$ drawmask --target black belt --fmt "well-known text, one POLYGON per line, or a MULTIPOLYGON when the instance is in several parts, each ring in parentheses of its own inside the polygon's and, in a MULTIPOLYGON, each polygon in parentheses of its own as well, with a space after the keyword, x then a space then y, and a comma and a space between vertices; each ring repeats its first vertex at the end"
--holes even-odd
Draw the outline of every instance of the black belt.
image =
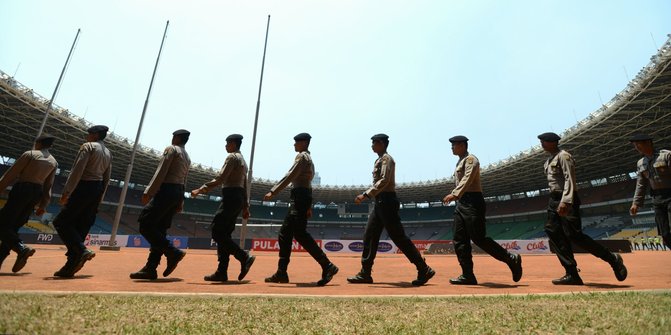
POLYGON ((653 196, 671 197, 671 188, 665 188, 663 189, 651 189, 650 191, 650 195, 653 196))
POLYGON ((380 192, 374 197, 377 199, 382 199, 380 200, 389 199, 396 199, 396 192, 380 192))

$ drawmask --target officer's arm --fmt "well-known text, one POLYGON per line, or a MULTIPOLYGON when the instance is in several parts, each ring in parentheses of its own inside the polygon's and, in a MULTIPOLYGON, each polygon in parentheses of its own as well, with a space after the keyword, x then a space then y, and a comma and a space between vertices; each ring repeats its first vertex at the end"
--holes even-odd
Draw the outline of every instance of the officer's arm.
POLYGON ((384 156, 386 157, 382 158, 380 172, 380 179, 373 184, 363 195, 366 197, 374 197, 384 189, 391 181, 391 177, 393 166, 391 159, 387 158, 389 156, 384 156))
POLYGON ((558 160, 564 175, 564 188, 562 197, 561 202, 568 204, 573 204, 573 196, 576 189, 576 182, 575 169, 573 161, 570 155, 561 152, 558 156, 558 160))
POLYGON ((54 167, 50 174, 45 180, 43 184, 42 198, 38 206, 38 208, 42 209, 46 208, 50 200, 52 187, 55 177, 55 173, 57 169, 57 165, 56 167, 54 167))
POLYGON ((479 164, 474 157, 467 157, 464 168, 464 174, 460 181, 451 194, 455 196, 458 200, 464 194, 467 187, 472 183, 475 178, 479 165, 479 164))
POLYGON ((18 178, 22 170, 27 166, 31 159, 30 152, 27 151, 22 154, 15 162, 5 173, 0 179, 0 194, 11 184, 18 178))
POLYGON ((281 191, 298 176, 307 163, 307 161, 302 154, 298 154, 292 166, 287 173, 276 185, 271 188, 270 193, 275 194, 281 191))
POLYGON ((75 189, 81 178, 85 169, 90 156, 91 150, 90 144, 86 143, 81 146, 76 158, 75 162, 66 182, 65 186, 63 190, 63 197, 68 198, 70 193, 75 189))
POLYGON ((175 153, 175 149, 171 146, 166 148, 155 173, 152 179, 146 189, 144 193, 149 198, 153 197, 158 191, 166 176, 172 162, 174 158, 175 153))

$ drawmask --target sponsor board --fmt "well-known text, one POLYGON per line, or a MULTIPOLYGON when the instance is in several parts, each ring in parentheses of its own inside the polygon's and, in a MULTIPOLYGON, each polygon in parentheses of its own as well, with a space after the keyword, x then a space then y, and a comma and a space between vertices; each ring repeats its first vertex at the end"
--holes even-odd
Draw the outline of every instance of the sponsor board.
MULTIPOLYGON (((141 235, 128 235, 126 247, 130 247, 149 248, 150 246, 149 242, 141 235)), ((188 237, 180 236, 167 236, 167 239, 171 242, 173 246, 180 249, 184 249, 188 248, 188 237)))
MULTIPOLYGON (((279 251, 279 241, 276 239, 264 238, 259 239, 253 239, 252 242, 251 250, 258 251, 279 251)), ((296 240, 292 240, 292 252, 307 252, 296 240)), ((315 240, 319 247, 322 248, 323 246, 322 240, 315 240)))
POLYGON ((505 249, 510 252, 522 254, 547 254, 551 253, 549 246, 549 239, 538 239, 536 240, 497 240, 496 242, 500 244, 505 249))
MULTIPOLYGON (((111 234, 88 234, 84 242, 85 246, 89 247, 98 246, 110 246, 110 240, 111 234)), ((126 246, 128 239, 128 235, 116 235, 115 240, 114 246, 126 246)))
POLYGON ((59 234, 44 233, 34 234, 19 234, 20 238, 25 242, 23 243, 32 244, 64 244, 58 235, 59 234))
MULTIPOLYGON (((330 253, 360 253, 363 251, 364 245, 362 240, 322 240, 322 251, 330 253)), ((383 240, 378 243, 378 253, 396 253, 398 249, 392 241, 388 240, 383 240)))

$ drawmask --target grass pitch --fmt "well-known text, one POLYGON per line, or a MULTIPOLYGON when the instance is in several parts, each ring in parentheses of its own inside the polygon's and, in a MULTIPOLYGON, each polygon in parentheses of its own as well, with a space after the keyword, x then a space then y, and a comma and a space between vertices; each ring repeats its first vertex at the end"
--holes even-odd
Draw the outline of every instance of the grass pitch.
POLYGON ((318 297, 154 295, 150 296, 111 294, 0 293, 0 333, 33 334, 127 334, 395 334, 441 334, 445 333, 490 334, 533 333, 553 334, 574 333, 601 334, 668 334, 671 330, 671 292, 612 292, 551 295, 460 297, 387 297, 318 297))

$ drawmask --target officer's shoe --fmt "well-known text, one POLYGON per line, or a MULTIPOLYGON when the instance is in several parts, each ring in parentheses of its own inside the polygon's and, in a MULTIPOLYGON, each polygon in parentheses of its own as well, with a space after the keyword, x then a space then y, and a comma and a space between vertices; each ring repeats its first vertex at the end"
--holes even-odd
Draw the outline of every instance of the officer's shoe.
POLYGON ((517 254, 511 254, 510 259, 511 260, 507 263, 512 273, 512 278, 514 282, 518 282, 521 278, 523 273, 522 264, 522 259, 521 255, 517 254))
POLYGON ((248 255, 246 259, 243 261, 241 261, 241 270, 239 275, 238 278, 239 281, 243 280, 245 276, 246 276, 255 260, 255 258, 257 257, 248 255))
POLYGON ((12 272, 16 273, 17 272, 21 270, 26 264, 29 257, 33 256, 36 250, 32 248, 27 246, 24 246, 18 253, 15 263, 12 268, 12 272))
POLYGON ((209 275, 204 276, 204 280, 207 281, 220 282, 224 282, 228 281, 228 278, 227 273, 218 271, 214 273, 209 275))
POLYGON ((330 263, 323 269, 322 274, 322 278, 317 282, 317 286, 324 286, 330 282, 335 274, 337 274, 339 270, 339 268, 332 263, 330 263))
POLYGON ((60 269, 54 273, 54 277, 67 278, 73 278, 75 273, 74 268, 75 270, 76 264, 76 260, 72 259, 68 259, 64 266, 60 269))
POLYGON ((85 249, 83 253, 80 256, 77 264, 75 268, 74 269, 74 273, 76 273, 81 270, 86 262, 94 258, 95 256, 95 252, 91 250, 87 249, 85 249))
POLYGON ((418 270, 418 274, 417 279, 412 281, 412 285, 416 286, 420 286, 424 285, 435 275, 435 271, 430 267, 427 265, 425 269, 418 270))
POLYGON ((173 251, 166 253, 167 263, 166 269, 165 269, 163 273, 163 277, 166 277, 170 275, 175 269, 180 261, 185 257, 186 254, 187 253, 179 249, 174 249, 173 251))
POLYGON ((370 273, 362 270, 354 276, 352 277, 348 277, 347 280, 349 283, 358 284, 371 284, 373 283, 373 279, 370 273))
POLYGON ((158 277, 157 272, 155 268, 150 268, 152 267, 145 266, 140 270, 136 272, 130 274, 130 278, 133 279, 156 280, 158 277))
POLYGON ((575 274, 567 274, 560 278, 552 280, 553 285, 583 285, 583 281, 577 273, 575 274))
POLYGON ((477 281, 476 277, 472 274, 466 275, 468 274, 463 274, 458 277, 449 279, 450 284, 455 285, 477 285, 477 281))
POLYGON ((628 274, 627 269, 624 264, 621 255, 617 253, 613 253, 615 260, 611 265, 618 281, 624 281, 627 277, 628 274))
POLYGON ((270 283, 289 283, 289 279, 288 274, 287 272, 283 272, 277 271, 277 272, 272 275, 272 276, 265 278, 265 282, 270 283))

